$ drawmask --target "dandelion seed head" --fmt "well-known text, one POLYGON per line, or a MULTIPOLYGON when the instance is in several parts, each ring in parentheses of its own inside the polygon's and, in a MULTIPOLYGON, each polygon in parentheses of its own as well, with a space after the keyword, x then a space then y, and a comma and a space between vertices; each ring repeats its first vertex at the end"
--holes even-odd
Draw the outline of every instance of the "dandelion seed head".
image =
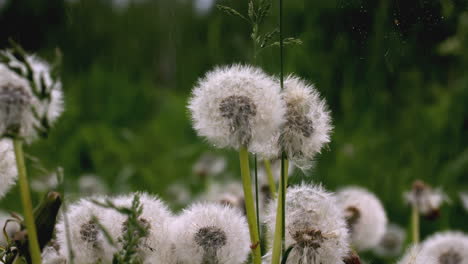
MULTIPOLYGON (((140 202, 143 208, 142 214, 138 220, 141 225, 149 232, 141 239, 138 248, 138 253, 140 257, 149 263, 171 263, 172 259, 171 248, 171 244, 167 242, 170 230, 169 226, 172 221, 173 217, 167 206, 158 197, 142 192, 144 193, 139 193, 140 197, 140 202)), ((112 237, 121 238, 126 229, 126 224, 128 220, 126 216, 113 210, 105 216, 110 227, 112 225, 116 227, 109 230, 112 237)), ((135 194, 128 194, 115 197, 112 200, 116 206, 125 207, 131 207, 135 194)))
POLYGON ((412 205, 415 205, 419 212, 424 216, 429 219, 433 219, 438 217, 440 212, 440 208, 443 203, 449 201, 447 196, 440 188, 434 189, 427 184, 419 180, 418 180, 413 183, 413 187, 411 191, 404 193, 404 197, 407 202, 412 205))
POLYGON ((421 247, 419 246, 413 245, 408 248, 405 254, 397 264, 439 264, 436 259, 433 258, 422 252, 421 251, 421 247))
POLYGON ((12 141, 9 139, 0 139, 0 183, 1 181, 0 188, 0 199, 9 191, 16 181, 18 175, 17 171, 16 162, 12 141))
POLYGON ((178 259, 178 263, 184 264, 199 263, 213 263, 240 264, 245 262, 250 251, 250 243, 248 227, 244 216, 237 210, 231 207, 217 204, 209 204, 202 203, 193 205, 182 212, 175 222, 172 228, 172 240, 175 247, 175 253, 178 259))
POLYGON ((201 155, 201 156, 193 166, 193 170, 194 174, 202 177, 211 176, 215 176, 221 173, 226 169, 227 163, 225 158, 221 156, 217 156, 213 154, 209 153, 205 153, 201 155))
POLYGON ((397 256, 401 253, 406 236, 405 230, 401 227, 395 224, 388 224, 384 235, 378 245, 374 249, 374 251, 377 255, 385 257, 392 257, 397 256))
MULTIPOLYGON (((67 208, 66 215, 68 222, 70 240, 71 244, 69 246, 67 239, 65 220, 62 216, 56 226, 57 243, 60 245, 59 255, 64 256, 68 259, 70 259, 69 251, 72 250, 74 255, 74 262, 77 264, 95 263, 99 261, 106 263, 111 262, 115 249, 109 244, 102 231, 98 225, 94 217, 105 227, 110 229, 113 227, 106 223, 105 218, 106 214, 111 210, 99 206, 87 199, 81 199, 67 208)), ((105 197, 95 197, 96 200, 103 202, 105 197)))
POLYGON ((387 224, 387 219, 385 211, 379 199, 372 193, 363 188, 351 186, 340 190, 337 193, 338 202, 345 214, 350 232, 351 244, 359 251, 372 248, 378 245, 385 233, 387 224))
MULTIPOLYGON (((325 190, 320 186, 303 184, 295 187, 289 187, 286 196, 286 244, 285 248, 294 247, 288 258, 287 263, 313 263, 332 264, 343 263, 343 259, 347 256, 349 252, 348 233, 344 216, 333 195, 325 190)), ((277 200, 273 200, 268 207, 266 221, 270 238, 274 232, 276 217, 276 208, 277 200)))
POLYGON ((290 160, 298 167, 302 169, 307 169, 311 167, 312 161, 315 155, 320 152, 324 145, 330 142, 330 134, 332 129, 330 113, 327 108, 325 100, 321 99, 319 94, 314 87, 303 80, 290 74, 284 82, 284 89, 282 92, 282 97, 286 104, 286 112, 285 117, 286 121, 283 127, 280 138, 280 144, 286 152, 290 160))
MULTIPOLYGON (((241 183, 236 181, 228 181, 226 182, 214 182, 210 184, 208 188, 198 199, 198 201, 203 202, 210 202, 230 206, 239 210, 244 213, 245 209, 244 204, 244 199, 243 188, 241 183)), ((260 204, 260 208, 262 208, 262 204, 260 204)))
POLYGON ((437 233, 427 238, 421 245, 421 254, 426 255, 430 258, 436 260, 436 264, 468 264, 468 236, 462 232, 450 231, 446 231, 437 233))
POLYGON ((278 156, 279 150, 278 145, 276 144, 280 126, 282 125, 285 108, 279 92, 279 86, 274 80, 260 69, 236 64, 231 66, 219 67, 208 73, 198 83, 194 89, 188 107, 191 113, 194 128, 200 136, 204 137, 211 143, 220 148, 229 147, 237 149, 241 146, 247 146, 250 151, 264 157, 278 156))
POLYGON ((21 62, 9 51, 3 51, 3 54, 9 58, 8 66, 18 69, 18 73, 11 70, 5 64, 0 64, 0 117, 2 120, 0 127, 0 135, 5 136, 18 136, 29 142, 35 139, 39 133, 53 125, 56 120, 64 110, 61 82, 52 78, 51 69, 50 65, 43 60, 33 55, 27 55, 26 60, 30 64, 33 74, 31 83, 23 76, 27 76, 27 67, 21 62))
POLYGON ((468 192, 460 192, 459 195, 462 205, 466 212, 467 211, 468 213, 468 192))

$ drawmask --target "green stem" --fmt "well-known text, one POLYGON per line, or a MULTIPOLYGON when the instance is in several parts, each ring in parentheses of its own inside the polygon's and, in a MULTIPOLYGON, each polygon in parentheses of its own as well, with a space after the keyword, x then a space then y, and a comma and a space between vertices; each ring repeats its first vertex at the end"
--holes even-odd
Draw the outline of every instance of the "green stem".
POLYGON ((243 185, 246 212, 250 235, 252 245, 251 245, 254 264, 261 264, 261 257, 260 246, 259 231, 256 220, 256 216, 254 204, 254 200, 252 190, 252 186, 250 174, 249 161, 247 148, 245 146, 241 146, 239 150, 239 155, 242 181, 243 185))
POLYGON ((22 146, 22 141, 18 139, 14 139, 14 149, 18 171, 19 183, 22 203, 23 207, 24 215, 24 221, 27 231, 29 243, 29 251, 33 264, 41 264, 41 255, 38 240, 36 228, 33 215, 33 208, 30 194, 30 190, 28 181, 27 177, 23 151, 22 146))
POLYGON ((281 257, 285 248, 285 244, 284 240, 285 234, 285 198, 287 182, 288 161, 283 152, 281 163, 281 172, 280 185, 278 191, 277 213, 276 216, 275 229, 273 245, 272 258, 272 264, 276 264, 280 263, 281 257))
POLYGON ((270 161, 265 159, 264 161, 264 165, 266 173, 271 196, 273 199, 276 195, 276 185, 271 167, 271 165, 270 161))
MULTIPOLYGON (((257 226, 259 233, 259 238, 261 238, 261 230, 260 221, 259 202, 259 195, 258 176, 257 157, 256 153, 254 156, 254 169, 255 193, 255 198, 256 216, 257 226)), ((260 249, 260 254, 261 252, 261 247, 260 249)))
POLYGON ((411 221, 412 225, 411 224, 412 230, 412 236, 413 244, 415 245, 419 244, 420 238, 420 229, 419 216, 419 212, 416 204, 413 204, 412 209, 411 221))

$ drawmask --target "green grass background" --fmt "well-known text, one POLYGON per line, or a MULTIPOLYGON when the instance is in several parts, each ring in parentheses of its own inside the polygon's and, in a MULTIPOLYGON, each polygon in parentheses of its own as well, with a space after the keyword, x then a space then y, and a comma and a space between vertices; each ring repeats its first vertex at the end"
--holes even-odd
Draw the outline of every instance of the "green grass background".
MULTIPOLYGON (((317 159, 315 168, 305 174, 297 172, 292 182, 307 181, 322 182, 329 190, 352 184, 365 186, 381 197, 391 221, 406 226, 409 219, 409 208, 403 204, 402 193, 416 179, 422 179, 445 190, 453 202, 443 207, 441 218, 434 222, 422 222, 423 237, 435 231, 451 228, 468 231, 468 215, 459 202, 458 191, 468 190, 468 4, 465 0, 404 1, 324 0, 287 0, 285 4, 285 35, 300 38, 304 44, 285 48, 285 72, 297 74, 313 82, 328 102, 333 114, 334 131, 331 144, 317 159)), ((252 56, 249 25, 234 17, 226 16, 215 8, 203 15, 195 13, 191 0, 135 1, 126 8, 114 8, 109 0, 78 0, 71 2, 60 0, 6 0, 0 12, 0 47, 5 48, 10 36, 27 49, 52 59, 56 47, 64 54, 63 84, 66 97, 66 110, 48 139, 39 141, 26 148, 27 152, 39 158, 47 169, 63 166, 68 188, 75 188, 75 180, 84 173, 98 174, 116 192, 123 190, 142 190, 162 195, 169 184, 193 178, 192 165, 201 153, 212 148, 202 139, 197 137, 191 126, 186 106, 188 96, 196 80, 216 65, 250 61, 252 56), (119 177, 124 172, 130 177, 123 183, 119 177)), ((273 47, 259 55, 258 64, 271 74, 279 73, 279 50, 273 47)), ((0 203, 1 207, 20 211, 16 188, 0 203)), ((275 28, 278 21, 276 0, 272 12, 261 31, 266 32, 275 28)), ((225 0, 218 3, 232 6, 246 14, 246 1, 225 0)), ((229 169, 236 174, 238 170, 235 152, 219 151, 230 159, 229 169)), ((39 174, 31 168, 32 178, 39 174)))

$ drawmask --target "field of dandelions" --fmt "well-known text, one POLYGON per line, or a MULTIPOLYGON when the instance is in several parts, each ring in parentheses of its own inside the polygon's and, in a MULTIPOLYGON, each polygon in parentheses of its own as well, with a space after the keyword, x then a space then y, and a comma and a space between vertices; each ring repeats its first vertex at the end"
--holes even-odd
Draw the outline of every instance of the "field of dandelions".
POLYGON ((0 264, 227 264, 468 264, 468 44, 468 2, 454 0, 412 1, 194 0, 62 0, 34 1, 0 0, 0 245, 0 264))

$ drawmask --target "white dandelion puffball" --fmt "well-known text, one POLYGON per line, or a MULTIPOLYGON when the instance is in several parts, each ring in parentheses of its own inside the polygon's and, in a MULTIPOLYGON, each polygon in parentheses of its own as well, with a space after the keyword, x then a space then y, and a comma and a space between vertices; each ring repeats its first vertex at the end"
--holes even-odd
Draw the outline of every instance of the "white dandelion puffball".
POLYGON ((60 80, 54 80, 51 73, 52 69, 48 63, 33 55, 27 55, 26 59, 31 67, 32 73, 32 78, 31 82, 26 79, 28 73, 26 65, 14 57, 10 51, 3 51, 3 54, 7 56, 10 60, 7 65, 0 63, 0 117, 2 120, 2 125, 0 125, 0 135, 5 136, 18 136, 29 142, 36 138, 38 134, 45 132, 53 124, 63 111, 63 99, 62 86, 60 80), (18 69, 19 74, 9 69, 8 66, 18 69))
POLYGON ((429 219, 433 219, 438 217, 440 213, 440 208, 443 203, 449 201, 447 196, 440 188, 434 189, 427 184, 419 180, 418 180, 413 183, 413 187, 411 191, 404 193, 404 197, 407 202, 412 205, 415 205, 419 212, 424 216, 429 219))
MULTIPOLYGON (((173 255, 172 257, 171 245, 168 241, 170 231, 169 226, 173 219, 172 215, 166 205, 161 200, 154 196, 144 193, 138 193, 140 196, 140 202, 143 208, 143 211, 139 219, 141 225, 149 230, 148 235, 139 241, 138 254, 143 261, 148 264, 155 263, 172 263, 173 255)), ((110 235, 118 240, 122 237, 126 229, 127 216, 113 210, 104 216, 103 223, 106 226, 113 226, 109 230, 110 235)), ((112 199, 113 203, 117 206, 130 208, 132 204, 135 194, 129 194, 116 197, 112 199)))
POLYGON ((250 249, 250 243, 248 227, 246 220, 239 211, 230 207, 217 204, 196 204, 184 210, 174 223, 171 230, 172 240, 177 258, 178 264, 210 263, 235 264, 240 264, 246 262, 250 249))
POLYGON ((18 175, 17 171, 16 160, 13 147, 12 141, 9 139, 0 139, 0 183, 1 181, 0 188, 0 198, 2 198, 10 189, 16 181, 18 175))
POLYGON ((414 246, 410 246, 405 254, 402 258, 397 264, 439 264, 436 260, 422 253, 421 250, 420 246, 418 246, 412 245, 414 246))
POLYGON ((450 231, 446 231, 444 232, 436 233, 425 240, 421 245, 421 254, 426 255, 430 258, 436 260, 436 264, 468 264, 468 236, 462 232, 450 231))
MULTIPOLYGON (((109 225, 105 223, 106 217, 112 209, 107 209, 97 205, 86 199, 82 199, 67 208, 66 216, 68 224, 68 229, 71 245, 68 244, 67 237, 67 228, 63 217, 57 222, 56 231, 57 242, 60 246, 59 254, 70 260, 70 249, 73 253, 75 264, 83 264, 96 263, 100 261, 103 263, 111 263, 112 258, 115 250, 108 242, 101 229, 99 223, 105 226, 109 230, 116 228, 120 228, 116 225, 109 225), (99 222, 94 221, 93 215, 99 222)), ((103 203, 104 197, 96 197, 95 199, 103 203)))
POLYGON ((401 227, 395 224, 388 224, 384 235, 378 245, 374 249, 374 253, 380 256, 386 257, 390 257, 397 256, 401 253, 406 236, 405 230, 401 227))
POLYGON ((65 264, 68 262, 67 261, 66 257, 63 256, 59 254, 59 253, 54 247, 50 246, 44 248, 42 254, 42 263, 45 264, 65 264))
POLYGON ((12 216, 5 212, 1 211, 0 212, 0 231, 1 229, 0 236, 0 247, 6 247, 7 245, 7 237, 4 236, 3 229, 5 228, 6 233, 9 239, 12 239, 13 235, 21 229, 20 225, 12 216))
POLYGON ((285 107, 280 95, 280 88, 273 78, 264 73, 262 69, 236 64, 229 66, 219 67, 206 74, 204 78, 200 79, 193 91, 188 107, 191 113, 194 128, 200 136, 204 137, 211 143, 220 148, 229 147, 238 149, 242 146, 246 146, 250 152, 256 153, 263 157, 278 156, 279 149, 276 143, 280 127, 284 120, 285 107))
POLYGON ((384 209, 379 199, 373 194, 363 188, 351 186, 340 190, 337 193, 338 202, 345 214, 348 225, 350 231, 351 243, 356 250, 361 251, 369 249, 378 245, 385 233, 387 224, 387 217, 384 209))
MULTIPOLYGON (((348 232, 344 215, 332 193, 327 192, 320 186, 301 184, 303 185, 288 188, 286 196, 286 209, 285 228, 286 232, 285 241, 285 248, 293 247, 287 261, 288 264, 304 263, 325 264, 336 264, 343 263, 343 258, 347 257, 350 250, 348 240, 348 232)), ((272 239, 274 233, 276 218, 276 214, 277 200, 275 199, 269 204, 266 219, 269 235, 272 239)))
POLYGON ((330 113, 325 102, 313 86, 300 78, 290 75, 284 82, 284 89, 282 92, 282 96, 287 108, 285 117, 286 121, 282 130, 280 138, 280 143, 290 160, 298 167, 302 169, 306 169, 310 168, 315 154, 320 152, 323 146, 329 142, 332 129, 330 113))

